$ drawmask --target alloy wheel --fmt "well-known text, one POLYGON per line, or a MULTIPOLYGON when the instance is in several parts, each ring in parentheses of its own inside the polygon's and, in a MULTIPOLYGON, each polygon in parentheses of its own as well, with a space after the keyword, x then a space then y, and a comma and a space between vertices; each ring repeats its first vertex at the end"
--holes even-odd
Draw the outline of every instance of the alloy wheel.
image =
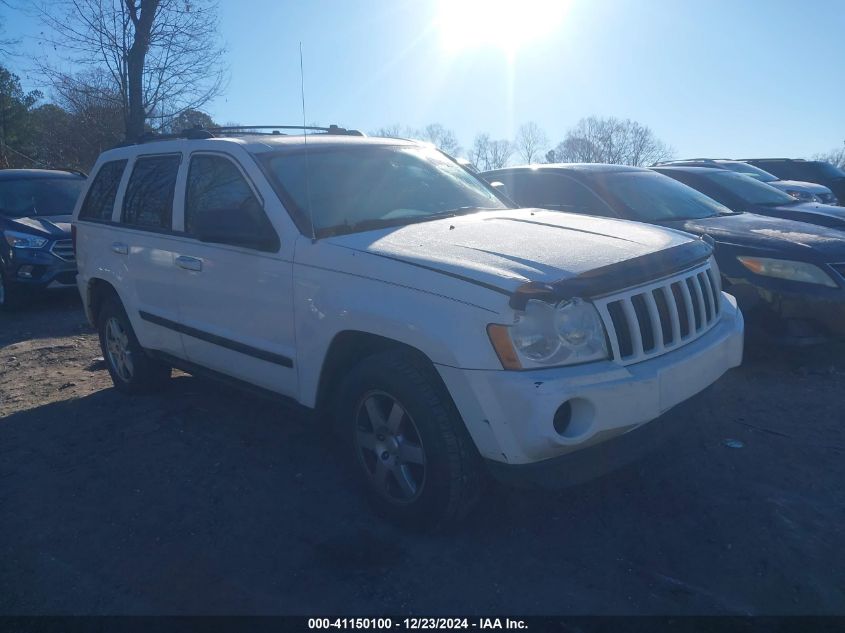
POLYGON ((106 349, 110 363, 120 379, 125 383, 129 383, 132 379, 134 372, 134 367, 131 350, 129 348, 129 337, 120 322, 116 317, 112 317, 107 320, 105 335, 106 345, 106 349))
POLYGON ((414 420, 398 400, 386 392, 370 390, 361 398, 355 413, 355 443, 358 459, 368 478, 370 485, 382 496, 393 503, 405 505, 416 500, 422 492, 426 477, 426 459, 421 437, 414 420))

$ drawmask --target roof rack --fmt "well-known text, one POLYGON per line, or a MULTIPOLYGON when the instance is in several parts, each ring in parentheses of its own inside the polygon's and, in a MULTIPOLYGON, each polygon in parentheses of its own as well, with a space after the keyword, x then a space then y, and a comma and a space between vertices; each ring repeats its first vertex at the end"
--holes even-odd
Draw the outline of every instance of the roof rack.
POLYGON ((730 160, 734 159, 716 158, 686 158, 684 159, 676 159, 664 161, 660 161, 653 164, 653 166, 670 165, 680 163, 695 162, 712 163, 716 163, 719 161, 730 160))
POLYGON ((806 162, 806 159, 798 158, 800 159, 790 158, 749 158, 745 159, 736 159, 743 162, 746 161, 753 161, 758 160, 773 161, 796 162, 806 162))
POLYGON ((247 133, 272 134, 283 134, 282 130, 318 131, 326 134, 341 135, 364 136, 360 131, 343 128, 332 123, 329 127, 308 126, 296 125, 266 125, 244 126, 234 126, 199 128, 192 128, 186 131, 195 131, 204 130, 211 133, 226 134, 242 132, 247 133), (271 130, 268 132, 261 132, 261 130, 271 130))
POLYGON ((143 134, 134 141, 125 141, 115 147, 122 147, 151 142, 181 139, 198 140, 216 138, 220 135, 225 136, 233 136, 239 134, 256 134, 279 135, 286 134, 281 130, 288 130, 313 131, 331 135, 364 136, 362 132, 352 129, 348 129, 332 124, 327 127, 292 125, 260 125, 238 126, 222 126, 208 127, 198 126, 184 129, 176 133, 161 134, 154 132, 147 132, 143 134))

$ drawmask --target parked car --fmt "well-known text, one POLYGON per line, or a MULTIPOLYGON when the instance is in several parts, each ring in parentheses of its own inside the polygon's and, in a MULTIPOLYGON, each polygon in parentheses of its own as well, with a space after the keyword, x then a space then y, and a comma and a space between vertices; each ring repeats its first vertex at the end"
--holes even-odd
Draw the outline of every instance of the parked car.
POLYGON ((746 212, 799 221, 839 230, 845 230, 845 209, 837 206, 800 202, 783 192, 744 175, 720 169, 680 167, 655 167, 654 170, 681 182, 701 192, 719 202, 733 211, 746 212))
MULTIPOLYGON (((566 164, 507 169, 483 173, 484 178, 503 182, 516 203, 599 216, 630 219, 673 228, 701 236, 709 235, 716 243, 716 256, 725 290, 735 296, 748 322, 749 335, 790 343, 814 343, 845 335, 845 234, 804 223, 747 213, 737 213, 692 188, 651 170, 614 165, 566 164)), ((738 178, 746 178, 719 170, 709 170, 738 178)))
POLYGON ((742 360, 743 319, 732 298, 722 293, 708 242, 676 231, 613 220, 510 207, 492 187, 432 147, 411 141, 357 137, 336 128, 307 136, 276 135, 162 140, 114 149, 101 154, 75 216, 80 290, 89 320, 97 327, 108 368, 116 388, 131 394, 159 388, 174 366, 287 397, 333 420, 370 498, 381 512, 401 522, 422 526, 444 526, 466 513, 479 492, 485 468, 504 479, 524 479, 550 486, 566 485, 631 458, 677 418, 648 423, 682 402, 695 407, 693 397, 742 360))
POLYGON ((845 205, 845 171, 838 167, 825 161, 820 161, 797 159, 775 158, 763 158, 761 159, 741 159, 745 162, 765 170, 785 180, 797 180, 815 183, 828 187, 838 199, 840 205, 845 205))
POLYGON ((84 174, 68 171, 36 169, 0 169, 0 259, 0 308, 13 306, 26 297, 49 287, 62 286, 72 287, 75 283, 76 268, 70 229, 71 214, 85 179, 84 174))
POLYGON ((836 197, 828 187, 816 183, 791 180, 781 180, 777 176, 755 166, 741 161, 725 159, 684 159, 656 163, 653 167, 672 166, 706 167, 724 169, 751 177, 783 191, 801 202, 813 202, 834 205, 839 205, 836 197))

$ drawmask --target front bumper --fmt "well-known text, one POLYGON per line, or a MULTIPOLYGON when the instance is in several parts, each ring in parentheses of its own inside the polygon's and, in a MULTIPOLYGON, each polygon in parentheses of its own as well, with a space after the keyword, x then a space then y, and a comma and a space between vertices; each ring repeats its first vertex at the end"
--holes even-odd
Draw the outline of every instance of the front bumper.
POLYGON ((526 464, 508 464, 487 459, 488 470, 497 480, 512 486, 558 490, 577 485, 603 476, 637 461, 656 449, 671 437, 682 433, 701 404, 709 387, 679 404, 647 424, 641 425, 609 441, 591 445, 583 449, 545 460, 526 464))
POLYGON ((764 278, 755 278, 753 283, 746 279, 732 279, 728 277, 730 285, 726 290, 735 295, 748 323, 749 335, 763 339, 775 339, 788 344, 800 344, 804 342, 818 342, 845 337, 845 290, 841 288, 829 288, 824 286, 764 278))
POLYGON ((557 457, 604 442, 657 418, 673 407, 705 389, 729 369, 741 364, 743 347, 743 319, 732 297, 724 294, 720 322, 699 339, 669 353, 637 364, 622 366, 608 360, 576 366, 524 371, 467 370, 438 365, 438 369, 481 455, 489 460, 509 464, 528 464, 557 457), (564 402, 570 402, 571 421, 563 434, 557 432, 553 423, 555 414, 564 402))
POLYGON ((75 261, 70 261, 59 258, 46 248, 40 249, 10 249, 4 256, 4 267, 7 283, 35 289, 45 288, 52 285, 64 286, 75 285, 75 280, 77 269, 75 261), (29 275, 21 275, 22 269, 29 275))

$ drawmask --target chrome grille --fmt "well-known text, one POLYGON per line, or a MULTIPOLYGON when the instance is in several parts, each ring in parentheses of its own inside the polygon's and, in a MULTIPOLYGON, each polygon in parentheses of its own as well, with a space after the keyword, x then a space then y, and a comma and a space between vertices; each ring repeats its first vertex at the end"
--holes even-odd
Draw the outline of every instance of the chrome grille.
POLYGON ((626 365, 655 357, 684 345, 700 337, 717 323, 721 306, 721 286, 718 270, 708 263, 669 278, 594 301, 607 329, 614 358, 626 365))
POLYGON ((72 240, 59 240, 54 243, 50 250, 55 256, 65 261, 71 262, 75 261, 75 255, 72 242, 72 240))

